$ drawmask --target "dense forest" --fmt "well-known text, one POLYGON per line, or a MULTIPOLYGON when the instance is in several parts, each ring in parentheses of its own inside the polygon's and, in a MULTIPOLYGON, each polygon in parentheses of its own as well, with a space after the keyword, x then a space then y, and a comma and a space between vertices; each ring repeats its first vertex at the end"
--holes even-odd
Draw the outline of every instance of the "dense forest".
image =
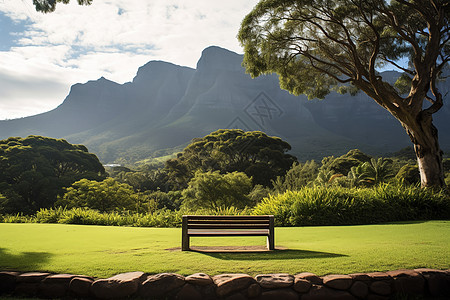
MULTIPOLYGON (((278 225, 360 224, 402 220, 435 219, 450 219, 450 200, 446 192, 419 188, 420 178, 413 148, 405 148, 387 157, 372 157, 355 148, 342 156, 328 156, 319 161, 302 161, 288 153, 291 147, 287 142, 259 131, 245 131, 237 129, 223 129, 193 140, 184 150, 164 162, 157 162, 131 166, 110 166, 105 169, 96 156, 81 145, 72 145, 65 141, 39 136, 30 136, 26 138, 11 138, 0 141, 0 222, 52 222, 113 225, 152 226, 178 226, 182 214, 276 214, 278 225)), ((444 160, 446 182, 450 185, 450 158, 444 160)))

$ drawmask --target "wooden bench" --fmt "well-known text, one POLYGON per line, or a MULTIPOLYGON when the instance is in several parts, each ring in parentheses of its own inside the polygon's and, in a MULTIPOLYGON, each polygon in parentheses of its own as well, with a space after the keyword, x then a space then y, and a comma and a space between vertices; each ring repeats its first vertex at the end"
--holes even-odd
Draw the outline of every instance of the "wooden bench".
POLYGON ((195 236, 199 237, 216 236, 267 236, 267 250, 274 250, 274 215, 254 216, 204 216, 184 215, 182 218, 182 251, 190 250, 190 237, 195 236))

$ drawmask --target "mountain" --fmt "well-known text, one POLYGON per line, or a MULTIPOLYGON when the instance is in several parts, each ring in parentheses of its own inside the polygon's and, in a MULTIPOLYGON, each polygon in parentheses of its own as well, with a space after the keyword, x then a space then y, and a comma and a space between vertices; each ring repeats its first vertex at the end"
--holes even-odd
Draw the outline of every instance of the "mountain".
MULTIPOLYGON (((105 163, 117 161, 135 162, 149 157, 160 156, 187 145, 193 138, 200 137, 220 128, 240 128, 246 130, 260 130, 288 141, 292 147, 292 153, 301 160, 321 158, 325 156, 342 154, 353 148, 358 148, 368 153, 379 154, 396 151, 411 144, 409 139, 399 123, 391 115, 363 93, 354 96, 332 93, 323 100, 308 101, 304 96, 296 97, 280 89, 276 75, 267 75, 252 79, 241 65, 243 56, 219 47, 208 47, 203 52, 195 70, 161 61, 151 61, 140 68, 132 82, 118 84, 103 78, 83 84, 75 84, 62 104, 53 110, 45 113, 20 119, 0 121, 0 139, 12 136, 25 136, 33 134, 66 139, 72 143, 84 144, 105 163)), ((440 141, 442 149, 450 149, 450 109, 445 105, 436 115, 435 123, 440 131, 440 141)), ((392 79, 397 75, 391 72, 384 74, 392 79)), ((448 92, 448 81, 444 87, 448 92)))

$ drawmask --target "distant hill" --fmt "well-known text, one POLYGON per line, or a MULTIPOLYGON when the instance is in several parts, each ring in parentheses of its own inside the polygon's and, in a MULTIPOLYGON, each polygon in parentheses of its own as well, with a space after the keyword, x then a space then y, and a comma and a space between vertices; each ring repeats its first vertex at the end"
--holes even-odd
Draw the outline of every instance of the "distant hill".
MULTIPOLYGON (((20 119, 0 121, 0 139, 12 136, 25 136, 33 134, 66 139, 71 143, 84 144, 105 163, 124 161, 133 162, 155 156, 162 156, 189 143, 194 137, 200 137, 220 128, 240 128, 246 130, 260 130, 282 138, 292 145, 292 153, 301 160, 318 159, 328 155, 340 155, 356 147, 368 153, 379 154, 396 151, 411 144, 409 139, 399 123, 388 113, 363 93, 354 96, 332 93, 323 100, 307 101, 304 96, 296 97, 280 89, 276 75, 268 75, 252 79, 241 66, 243 56, 219 47, 205 48, 195 70, 161 61, 151 61, 140 68, 132 82, 120 84, 102 78, 82 84, 75 84, 62 104, 52 111, 20 119)), ((436 114, 435 123, 440 131, 440 141, 442 149, 450 149, 450 109, 447 104, 436 114)), ((392 78, 397 75, 391 71, 387 76, 392 78)), ((443 88, 448 91, 448 81, 443 88)))

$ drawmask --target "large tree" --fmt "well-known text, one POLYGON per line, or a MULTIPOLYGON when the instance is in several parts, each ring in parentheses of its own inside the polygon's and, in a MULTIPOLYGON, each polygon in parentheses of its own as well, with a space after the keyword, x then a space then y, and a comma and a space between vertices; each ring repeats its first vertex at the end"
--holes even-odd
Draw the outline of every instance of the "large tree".
MULTIPOLYGON (((37 11, 45 13, 49 13, 55 11, 57 3, 62 3, 67 4, 71 1, 69 0, 33 0, 33 3, 37 11)), ((78 4, 81 5, 90 5, 92 2, 92 0, 77 0, 78 4)))
POLYGON ((64 194, 64 187, 68 187, 74 182, 83 178, 94 179, 103 179, 105 175, 105 169, 95 155, 89 152, 85 146, 71 144, 64 140, 37 136, 30 136, 26 138, 13 137, 0 141, 0 191, 6 199, 0 201, 0 213, 15 213, 19 212, 32 213, 41 208, 47 208, 52 206, 59 195, 64 194))
POLYGON ((175 178, 182 187, 185 187, 191 178, 193 178, 196 171, 206 172, 219 170, 222 174, 236 171, 243 172, 248 176, 253 178, 253 184, 261 184, 265 186, 271 185, 271 181, 285 174, 296 160, 295 157, 285 153, 292 148, 288 143, 277 137, 271 137, 260 131, 251 131, 245 132, 239 129, 220 129, 202 138, 195 138, 177 157, 166 162, 166 166, 170 177, 175 178))
POLYGON ((413 143, 418 162, 423 187, 444 186, 442 162, 442 152, 439 145, 437 130, 432 121, 432 116, 443 106, 443 97, 438 88, 437 82, 444 68, 448 66, 450 51, 449 15, 450 5, 449 0, 261 0, 243 21, 238 37, 245 50, 244 65, 249 73, 255 77, 265 73, 278 73, 281 87, 295 94, 305 94, 310 98, 322 98, 334 89, 340 92, 362 90, 381 106, 391 113, 402 125, 413 143), (392 65, 403 71, 403 75, 394 84, 384 80, 378 70, 385 65, 392 65))

